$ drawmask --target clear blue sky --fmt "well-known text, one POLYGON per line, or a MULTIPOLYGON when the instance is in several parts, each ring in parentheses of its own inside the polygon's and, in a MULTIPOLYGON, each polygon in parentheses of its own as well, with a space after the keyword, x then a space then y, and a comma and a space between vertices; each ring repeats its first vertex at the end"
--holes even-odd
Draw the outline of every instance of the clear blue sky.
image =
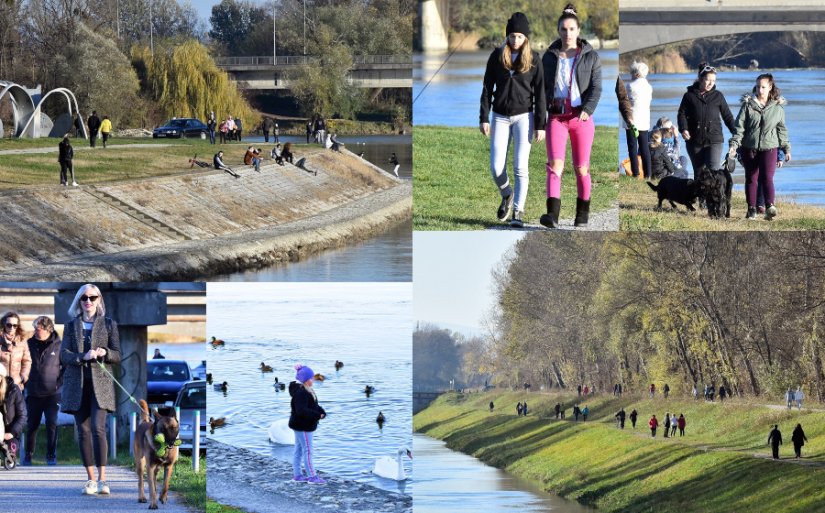
POLYGON ((482 333, 482 317, 489 311, 494 299, 492 285, 491 270, 502 261, 503 256, 523 234, 523 232, 499 231, 484 231, 480 232, 414 232, 413 275, 414 316, 416 321, 427 322, 470 335, 482 333))

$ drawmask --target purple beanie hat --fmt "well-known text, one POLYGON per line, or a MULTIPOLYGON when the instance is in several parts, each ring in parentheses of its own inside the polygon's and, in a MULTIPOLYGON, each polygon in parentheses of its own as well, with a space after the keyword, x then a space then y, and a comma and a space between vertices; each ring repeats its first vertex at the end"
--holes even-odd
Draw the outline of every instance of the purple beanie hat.
POLYGON ((296 380, 301 383, 305 383, 308 380, 313 378, 314 373, 310 367, 304 366, 301 364, 295 364, 296 374, 296 380))

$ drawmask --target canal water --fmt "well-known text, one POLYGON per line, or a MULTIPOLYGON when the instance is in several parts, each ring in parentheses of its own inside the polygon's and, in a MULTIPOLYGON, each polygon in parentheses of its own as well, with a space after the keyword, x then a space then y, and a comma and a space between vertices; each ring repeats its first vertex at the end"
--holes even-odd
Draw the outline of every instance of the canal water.
MULTIPOLYGON (((413 125, 434 125, 478 127, 480 100, 484 73, 491 50, 480 50, 472 52, 457 52, 448 58, 448 54, 415 54, 413 58, 414 67, 413 72, 413 125)), ((599 50, 602 63, 603 89, 599 104, 593 116, 597 125, 618 126, 618 103, 614 92, 616 79, 618 72, 618 50, 599 50)))
POLYGON ((544 492, 534 485, 493 467, 488 466, 468 455, 448 449, 444 442, 419 434, 414 434, 414 467, 416 475, 416 485, 414 497, 414 509, 416 513, 473 512, 482 511, 532 513, 546 512, 561 513, 583 513, 595 511, 578 504, 544 492))
MULTIPOLYGON (((273 422, 287 420, 290 414, 290 398, 287 391, 276 391, 274 377, 287 384, 295 378, 294 364, 301 362, 327 378, 314 384, 318 399, 327 412, 314 436, 314 463, 318 470, 392 491, 411 493, 413 481, 399 482, 370 474, 376 459, 383 456, 395 457, 398 447, 412 447, 411 421, 412 417, 412 288, 410 283, 210 283, 208 287, 208 310, 207 333, 226 341, 225 347, 207 349, 208 366, 216 382, 228 381, 227 393, 207 387, 208 417, 228 417, 228 424, 209 435, 221 442, 291 462, 293 447, 269 442, 268 429, 273 422), (262 361, 274 367, 274 372, 264 373, 259 370, 262 361), (387 420, 381 429, 374 420, 381 411, 387 420), (368 398, 363 391, 366 385, 374 386, 375 392, 368 398), (337 372, 334 367, 336 359, 345 365, 337 372)), ((412 473, 412 462, 407 457, 402 462, 408 474, 412 473)))
MULTIPOLYGON (((758 75, 764 72, 771 72, 788 103, 785 108, 786 123, 792 148, 792 160, 775 173, 776 196, 791 197, 798 203, 825 206, 825 176, 822 172, 825 167, 825 147, 821 142, 821 124, 825 116, 825 101, 819 89, 812 85, 825 83, 825 70, 817 69, 797 70, 720 71, 717 77, 717 87, 725 97, 735 118, 739 110, 741 95, 750 92, 758 75)), ((682 74, 652 74, 647 77, 653 88, 653 100, 651 106, 652 125, 662 116, 668 117, 676 124, 679 105, 687 87, 695 80, 695 73, 682 74)), ((735 190, 743 195, 744 172, 738 163, 735 175, 735 190)), ((624 130, 620 130, 619 154, 621 160, 627 157, 626 137, 624 130)), ((727 142, 730 137, 727 127, 723 129, 725 139, 724 152, 728 149, 727 142)), ((687 156, 683 140, 681 140, 682 154, 687 156)))

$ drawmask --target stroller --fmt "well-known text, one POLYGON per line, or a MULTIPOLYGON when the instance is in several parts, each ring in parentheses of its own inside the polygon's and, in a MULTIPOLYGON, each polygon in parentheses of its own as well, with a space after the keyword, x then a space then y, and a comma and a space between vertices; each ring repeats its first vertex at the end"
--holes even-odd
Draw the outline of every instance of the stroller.
POLYGON ((13 470, 17 465, 18 441, 14 438, 7 441, 3 440, 5 432, 3 414, 0 412, 0 459, 4 468, 7 470, 13 470))

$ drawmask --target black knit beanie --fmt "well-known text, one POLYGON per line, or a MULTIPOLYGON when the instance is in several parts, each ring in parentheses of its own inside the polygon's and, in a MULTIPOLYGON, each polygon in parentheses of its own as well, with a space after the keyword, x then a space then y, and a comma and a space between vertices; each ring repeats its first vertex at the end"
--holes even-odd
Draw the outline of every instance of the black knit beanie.
POLYGON ((530 29, 529 22, 525 14, 516 11, 507 22, 506 31, 506 35, 513 33, 520 33, 528 37, 530 34, 530 29))

